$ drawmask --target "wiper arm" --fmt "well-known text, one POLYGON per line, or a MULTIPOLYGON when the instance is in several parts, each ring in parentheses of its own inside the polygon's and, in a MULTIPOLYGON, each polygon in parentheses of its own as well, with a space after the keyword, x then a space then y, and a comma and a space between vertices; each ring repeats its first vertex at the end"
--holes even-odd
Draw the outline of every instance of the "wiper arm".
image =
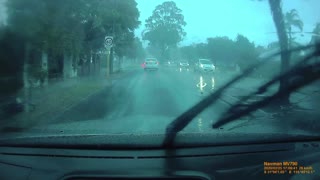
MULTIPOLYGON (((267 63, 267 59, 277 56, 281 54, 281 52, 278 52, 273 54, 266 58, 262 58, 263 61, 252 66, 245 70, 242 74, 237 76, 233 79, 224 85, 220 88, 214 93, 210 94, 209 96, 202 100, 198 103, 182 114, 167 126, 166 131, 166 136, 164 140, 163 146, 166 147, 171 147, 178 132, 179 132, 183 129, 200 113, 208 107, 216 102, 225 90, 246 76, 251 73, 257 68, 267 63)), ((288 50, 289 53, 296 51, 308 49, 314 47, 314 45, 309 45, 303 47, 293 48, 292 50, 288 50)))
POLYGON ((242 74, 238 76, 223 86, 214 93, 210 94, 209 96, 205 98, 175 119, 175 120, 168 125, 166 129, 166 135, 163 146, 164 145, 166 147, 170 147, 173 143, 176 134, 186 127, 195 117, 209 106, 216 102, 222 94, 224 91, 226 89, 238 81, 252 72, 257 67, 263 65, 260 63, 248 69, 242 74))
POLYGON ((271 80, 263 85, 255 92, 239 100, 239 102, 233 106, 227 111, 223 117, 213 124, 212 128, 217 128, 227 123, 229 123, 246 115, 260 108, 265 106, 287 94, 289 94, 300 88, 312 83, 320 78, 320 63, 316 63, 299 67, 305 62, 306 62, 312 58, 319 55, 319 52, 315 52, 310 55, 303 60, 302 63, 298 63, 296 66, 287 72, 280 75, 271 80), (294 82, 289 83, 288 87, 287 87, 281 91, 279 91, 273 95, 259 101, 253 103, 240 110, 236 111, 234 110, 238 107, 242 105, 241 104, 249 99, 254 96, 266 92, 267 88, 271 86, 275 83, 281 80, 283 78, 292 78, 292 79, 296 78, 294 82))
POLYGON ((247 102, 249 100, 254 97, 258 95, 261 95, 267 92, 268 88, 270 87, 279 81, 283 78, 291 78, 296 75, 296 70, 300 68, 304 63, 308 62, 311 58, 315 56, 315 54, 312 54, 306 57, 306 58, 295 65, 291 68, 292 69, 286 72, 288 73, 283 73, 279 75, 278 75, 264 84, 265 85, 260 86, 257 91, 250 94, 241 98, 240 99, 236 104, 229 108, 229 110, 224 114, 231 114, 238 110, 239 110, 238 107, 242 107, 243 103, 247 102))

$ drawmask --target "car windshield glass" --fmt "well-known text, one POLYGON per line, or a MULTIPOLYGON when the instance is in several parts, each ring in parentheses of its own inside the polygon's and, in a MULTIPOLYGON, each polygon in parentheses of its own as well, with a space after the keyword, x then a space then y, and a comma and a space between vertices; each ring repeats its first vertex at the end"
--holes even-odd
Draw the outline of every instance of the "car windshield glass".
POLYGON ((208 60, 200 60, 198 61, 202 64, 212 64, 212 61, 208 60))
POLYGON ((67 136, 100 134, 105 135, 156 135, 167 136, 171 132, 185 134, 209 135, 238 133, 248 135, 280 133, 287 135, 320 135, 320 111, 316 108, 320 107, 319 56, 317 44, 320 40, 319 0, 240 0, 234 1, 190 0, 154 0, 69 0, 0 0, 0 137, 10 136, 25 137, 62 135, 67 136))

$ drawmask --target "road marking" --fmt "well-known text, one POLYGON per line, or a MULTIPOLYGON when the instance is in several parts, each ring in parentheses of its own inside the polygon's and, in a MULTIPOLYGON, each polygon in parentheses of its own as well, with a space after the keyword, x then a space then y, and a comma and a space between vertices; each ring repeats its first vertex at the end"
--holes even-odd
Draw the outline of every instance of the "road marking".
POLYGON ((199 132, 203 132, 203 125, 202 118, 198 118, 198 128, 199 132))
POLYGON ((212 91, 215 87, 215 80, 213 76, 211 80, 212 82, 212 91))
POLYGON ((200 88, 200 93, 203 94, 203 90, 205 90, 202 88, 206 87, 207 84, 205 83, 202 76, 200 76, 200 81, 196 86, 200 88))

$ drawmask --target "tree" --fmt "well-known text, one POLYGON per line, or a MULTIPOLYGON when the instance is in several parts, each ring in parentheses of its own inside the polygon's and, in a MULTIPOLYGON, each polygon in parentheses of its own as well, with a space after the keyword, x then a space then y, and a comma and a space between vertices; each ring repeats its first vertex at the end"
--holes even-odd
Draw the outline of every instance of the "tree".
POLYGON ((280 47, 280 45, 278 41, 274 42, 272 42, 267 45, 267 48, 272 50, 275 49, 279 49, 280 47))
POLYGON ((311 39, 311 43, 315 43, 320 41, 320 23, 317 23, 314 28, 312 32, 313 34, 311 39))
POLYGON ((197 45, 192 46, 194 45, 191 45, 187 46, 183 46, 179 48, 179 49, 181 53, 182 58, 186 60, 192 62, 190 61, 195 61, 199 56, 196 51, 195 46, 197 45))
MULTIPOLYGON (((8 12, 8 23, 10 28, 14 30, 17 34, 21 34, 28 39, 28 43, 32 45, 33 49, 38 49, 42 51, 43 60, 48 59, 48 53, 52 57, 63 56, 63 72, 65 77, 69 77, 80 58, 84 59, 88 62, 95 59, 97 53, 104 49, 104 37, 107 35, 113 35, 115 44, 118 44, 116 48, 123 49, 120 41, 133 41, 133 38, 123 40, 122 38, 128 34, 132 34, 134 30, 140 23, 138 20, 139 16, 139 12, 137 8, 137 3, 133 0, 118 1, 114 0, 89 0, 69 1, 59 0, 55 1, 45 0, 31 0, 27 2, 23 0, 11 0, 7 2, 8 12), (19 31, 24 28, 24 31, 19 31)), ((50 64, 57 60, 49 58, 50 64)))
MULTIPOLYGON (((288 39, 286 31, 284 18, 283 16, 282 9, 281 0, 269 0, 269 3, 272 15, 277 31, 278 39, 279 37, 280 48, 282 52, 281 55, 281 72, 286 72, 289 67, 290 55, 288 52, 289 47, 288 46, 288 39)), ((288 87, 288 80, 284 78, 283 77, 280 81, 280 85, 279 90, 280 92, 284 90, 288 87)), ((289 98, 290 96, 291 95, 287 94, 277 101, 281 104, 289 104, 289 98)))
MULTIPOLYGON (((82 0, 76 3, 72 1, 63 2, 63 0, 51 1, 31 0, 27 2, 20 0, 7 1, 8 13, 8 27, 18 34, 20 34, 25 37, 26 41, 31 47, 30 51, 38 50, 42 52, 42 59, 38 66, 31 66, 31 69, 37 70, 43 67, 48 69, 48 53, 55 54, 78 54, 81 50, 81 45, 83 38, 82 23, 79 17, 81 13, 80 8, 84 5, 82 0), (20 30, 24 28, 24 32, 20 30)), ((26 62, 24 63, 30 64, 30 62, 26 62)))
POLYGON ((266 50, 266 48, 264 46, 258 45, 256 48, 257 53, 260 54, 265 52, 266 50))
POLYGON ((150 17, 146 21, 146 28, 143 34, 143 40, 148 40, 150 46, 156 47, 160 49, 160 53, 161 59, 165 58, 168 55, 164 53, 171 47, 175 47, 183 38, 186 34, 183 28, 186 24, 181 8, 180 10, 173 1, 169 1, 157 6, 150 17))
POLYGON ((242 35, 238 35, 235 41, 226 37, 216 37, 208 38, 206 43, 200 43, 187 46, 180 47, 181 56, 187 60, 192 61, 201 58, 207 58, 213 60, 214 64, 219 64, 219 66, 232 66, 238 64, 242 69, 252 64, 257 61, 258 53, 254 43, 250 42, 246 37, 242 35))
POLYGON ((130 58, 135 61, 138 59, 139 59, 143 60, 141 59, 145 58, 146 54, 145 49, 144 49, 141 41, 137 36, 136 38, 135 36, 134 41, 131 45, 128 50, 128 55, 127 53, 128 58, 130 58))
POLYGON ((20 42, 15 41, 9 42, 10 46, 15 47, 17 42, 24 46, 24 50, 20 53, 22 57, 13 59, 14 63, 18 63, 23 58, 22 72, 23 85, 26 95, 30 93, 30 80, 32 74, 42 81, 47 78, 48 71, 52 68, 57 68, 56 72, 63 74, 66 77, 74 76, 81 57, 89 65, 97 59, 97 52, 101 52, 104 48, 104 37, 107 35, 114 35, 114 41, 119 44, 115 48, 122 48, 120 41, 132 41, 135 39, 125 35, 133 34, 134 29, 138 27, 139 23, 139 13, 135 0, 125 0, 121 1, 111 0, 89 0, 91 1, 83 0, 73 1, 57 0, 53 1, 49 0, 11 0, 6 2, 8 18, 7 23, 7 27, 13 35, 19 36, 20 42), (120 39, 124 37, 128 39, 120 39))
POLYGON ((118 42, 115 46, 115 53, 118 55, 119 59, 119 68, 121 65, 121 63, 124 56, 130 56, 131 51, 134 45, 134 33, 132 32, 128 32, 123 34, 119 37, 118 35, 118 42))
POLYGON ((209 59, 210 58, 217 63, 223 64, 227 64, 234 60, 238 56, 233 52, 235 52, 235 42, 229 38, 227 37, 216 37, 212 38, 208 38, 207 40, 208 46, 209 59), (232 52, 234 53, 230 53, 231 52, 232 52))
MULTIPOLYGON (((312 34, 313 34, 311 38, 311 42, 309 43, 314 44, 315 44, 320 42, 320 24, 319 22, 317 23, 316 24, 312 32, 312 34)), ((319 57, 314 57, 315 62, 317 60, 319 60, 319 57)))
POLYGON ((293 32, 292 31, 292 27, 295 27, 299 29, 301 33, 303 30, 303 23, 300 19, 298 13, 296 9, 292 9, 292 10, 286 13, 285 16, 285 25, 288 33, 289 39, 289 49, 292 45, 293 38, 292 36, 293 32))
POLYGON ((235 53, 237 56, 238 57, 237 62, 241 69, 244 69, 252 65, 257 62, 258 56, 258 52, 256 51, 255 44, 249 41, 248 38, 242 35, 238 34, 235 44, 235 53))

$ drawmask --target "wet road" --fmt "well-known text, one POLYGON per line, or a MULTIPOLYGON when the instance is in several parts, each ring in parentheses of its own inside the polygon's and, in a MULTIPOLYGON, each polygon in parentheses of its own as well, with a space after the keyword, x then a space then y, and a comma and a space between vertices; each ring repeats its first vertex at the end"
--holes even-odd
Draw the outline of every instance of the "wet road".
MULTIPOLYGON (((91 132, 94 130, 106 130, 110 133, 139 133, 137 132, 145 133, 164 132, 166 125, 179 115, 187 110, 194 105, 211 92, 213 86, 212 75, 205 75, 200 80, 200 74, 192 71, 182 71, 172 68, 162 68, 157 71, 146 71, 139 69, 129 73, 122 77, 113 81, 113 86, 105 89, 99 93, 78 104, 65 112, 52 121, 52 127, 59 129, 74 129, 91 132), (200 84, 207 85, 200 91, 200 84)), ((197 117, 184 129, 189 132, 196 132, 211 131, 210 125, 230 106, 226 101, 220 100, 197 117)), ((218 79, 223 77, 214 77, 218 79)))
MULTIPOLYGON (((62 112, 58 112, 53 116, 49 116, 31 124, 28 128, 19 128, 6 130, 6 132, 10 131, 21 131, 33 133, 39 133, 56 135, 61 133, 70 134, 159 134, 165 133, 166 127, 176 118, 191 107, 232 78, 232 75, 222 71, 213 75, 204 75, 191 71, 182 71, 172 68, 161 67, 158 71, 145 71, 140 68, 130 69, 116 76, 112 80, 112 86, 107 87, 70 107, 62 112), (202 94, 200 88, 201 80, 203 85, 206 84, 202 94), (214 77, 214 84, 211 78, 214 77), (215 88, 211 90, 213 84, 215 88)), ((225 125, 220 129, 211 129, 212 126, 230 106, 238 101, 240 97, 256 90, 257 85, 262 82, 252 79, 248 79, 240 82, 224 92, 224 93, 215 104, 209 107, 195 118, 182 132, 187 133, 219 132, 266 133, 302 133, 318 131, 313 120, 314 112, 305 110, 296 110, 289 114, 278 110, 260 109, 246 117, 241 118, 225 125), (306 115, 311 117, 309 122, 304 119, 306 115)))

